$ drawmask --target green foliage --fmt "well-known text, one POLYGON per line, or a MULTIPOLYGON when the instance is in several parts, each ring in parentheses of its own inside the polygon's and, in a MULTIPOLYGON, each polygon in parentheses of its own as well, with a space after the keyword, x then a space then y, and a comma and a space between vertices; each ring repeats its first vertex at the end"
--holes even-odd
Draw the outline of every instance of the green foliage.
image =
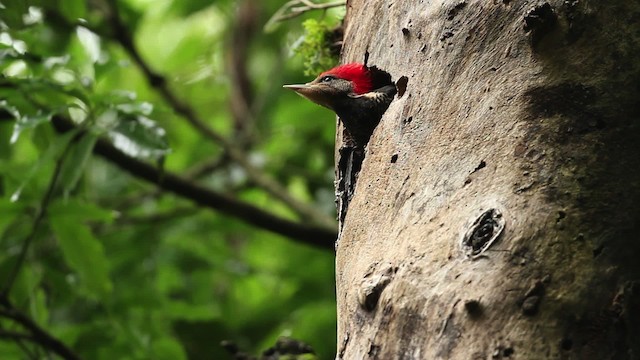
POLYGON ((49 206, 51 228, 59 244, 60 249, 65 262, 80 278, 79 287, 91 297, 98 299, 108 297, 113 287, 108 274, 108 262, 102 245, 85 222, 91 219, 90 214, 103 219, 107 218, 101 209, 95 209, 90 206, 86 207, 81 204, 65 204, 58 202, 49 206))
MULTIPOLYGON (((247 224, 244 220, 209 210, 146 182, 96 153, 100 146, 110 145, 129 156, 187 178, 201 186, 254 205, 270 213, 306 224, 296 209, 255 182, 241 165, 227 156, 227 151, 184 118, 185 108, 241 151, 257 171, 273 180, 299 202, 330 218, 334 216, 332 193, 334 116, 281 89, 281 84, 301 81, 302 64, 285 60, 283 45, 296 20, 271 33, 249 31, 246 47, 239 52, 228 39, 238 30, 241 1, 170 0, 162 2, 131 0, 96 2, 80 0, 0 0, 0 243, 0 309, 5 300, 84 359, 225 359, 220 340, 231 339, 255 354, 271 345, 283 334, 309 343, 323 360, 335 357, 335 314, 333 254, 298 243, 247 224), (249 78, 248 116, 240 117, 231 111, 238 81, 228 69, 235 65, 249 78), (116 4, 125 32, 116 32, 110 5, 116 4), (144 71, 129 47, 131 43, 148 69, 144 71), (61 124, 73 125, 74 130, 62 134, 61 124), (14 279, 6 300, 2 289, 14 279), (244 60, 232 65, 229 60, 245 56, 244 60)), ((56 357, 45 346, 0 336, 0 359, 56 357)), ((257 30, 281 4, 280 0, 249 2, 257 30)), ((28 330, 9 318, 0 316, 0 328, 28 334, 28 330)), ((307 23, 316 47, 327 25, 307 23)), ((312 66, 328 67, 326 54, 315 58, 312 66)))
POLYGON ((338 57, 332 50, 333 45, 331 41, 331 34, 336 25, 332 25, 325 20, 320 21, 312 18, 304 21, 303 24, 305 31, 304 35, 295 51, 298 55, 304 59, 305 75, 316 75, 325 70, 332 68, 338 64, 338 57))

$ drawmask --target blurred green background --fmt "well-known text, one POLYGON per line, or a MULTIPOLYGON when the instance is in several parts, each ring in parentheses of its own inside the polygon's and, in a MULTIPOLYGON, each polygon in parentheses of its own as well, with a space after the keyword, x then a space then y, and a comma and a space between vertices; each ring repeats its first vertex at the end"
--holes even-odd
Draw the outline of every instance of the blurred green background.
POLYGON ((300 225, 335 231, 333 193, 334 115, 281 88, 282 84, 308 81, 304 64, 315 61, 313 51, 294 57, 296 47, 305 42, 302 22, 309 18, 336 25, 344 14, 344 7, 315 11, 264 27, 284 4, 285 0, 0 0, 0 311, 0 359, 56 358, 32 340, 8 335, 30 331, 6 314, 9 308, 27 315, 34 323, 85 359, 230 359, 219 343, 231 339, 242 349, 256 354, 272 345, 279 336, 290 336, 309 343, 323 360, 335 357, 336 328, 333 244, 321 249, 251 225, 242 215, 210 210, 147 182, 91 152, 100 138, 132 157, 154 165, 161 172, 177 174, 194 183, 300 225), (80 129, 62 134, 51 125, 58 118, 80 129))

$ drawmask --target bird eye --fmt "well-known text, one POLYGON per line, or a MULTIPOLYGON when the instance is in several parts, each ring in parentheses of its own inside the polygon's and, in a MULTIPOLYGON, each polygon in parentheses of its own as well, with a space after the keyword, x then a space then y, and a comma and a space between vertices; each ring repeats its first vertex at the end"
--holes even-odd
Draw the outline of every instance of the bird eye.
POLYGON ((335 78, 332 76, 324 76, 321 80, 321 82, 329 82, 333 80, 335 78))

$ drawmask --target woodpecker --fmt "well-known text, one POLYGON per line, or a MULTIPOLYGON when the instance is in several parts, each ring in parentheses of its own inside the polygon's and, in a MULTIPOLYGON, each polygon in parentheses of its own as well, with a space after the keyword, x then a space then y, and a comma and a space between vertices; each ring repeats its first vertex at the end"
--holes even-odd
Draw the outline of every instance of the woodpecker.
POLYGON ((290 85, 285 86, 312 101, 335 112, 344 125, 343 140, 339 152, 336 175, 336 199, 340 234, 346 217, 348 205, 354 194, 357 179, 365 154, 365 148, 375 128, 379 123, 382 116, 389 106, 397 91, 396 87, 393 83, 389 74, 374 67, 370 67, 359 63, 352 63, 339 66, 322 73, 314 80, 306 84, 290 85))
POLYGON ((337 114, 357 148, 364 149, 373 131, 396 94, 396 89, 389 74, 374 67, 369 67, 359 63, 352 63, 339 66, 322 73, 314 80, 306 84, 286 85, 284 87, 292 90, 321 106, 331 109, 337 114))

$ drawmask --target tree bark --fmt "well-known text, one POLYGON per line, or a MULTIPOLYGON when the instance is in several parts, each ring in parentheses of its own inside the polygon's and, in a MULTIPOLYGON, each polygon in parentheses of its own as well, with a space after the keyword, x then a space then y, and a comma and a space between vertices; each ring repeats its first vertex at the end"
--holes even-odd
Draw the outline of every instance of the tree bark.
POLYGON ((523 1, 496 0, 428 1, 350 0, 347 9, 343 61, 362 61, 368 53, 368 63, 391 73, 394 79, 409 77, 405 95, 395 98, 370 141, 337 248, 338 359, 640 359, 640 236, 640 2, 624 0, 523 1))

